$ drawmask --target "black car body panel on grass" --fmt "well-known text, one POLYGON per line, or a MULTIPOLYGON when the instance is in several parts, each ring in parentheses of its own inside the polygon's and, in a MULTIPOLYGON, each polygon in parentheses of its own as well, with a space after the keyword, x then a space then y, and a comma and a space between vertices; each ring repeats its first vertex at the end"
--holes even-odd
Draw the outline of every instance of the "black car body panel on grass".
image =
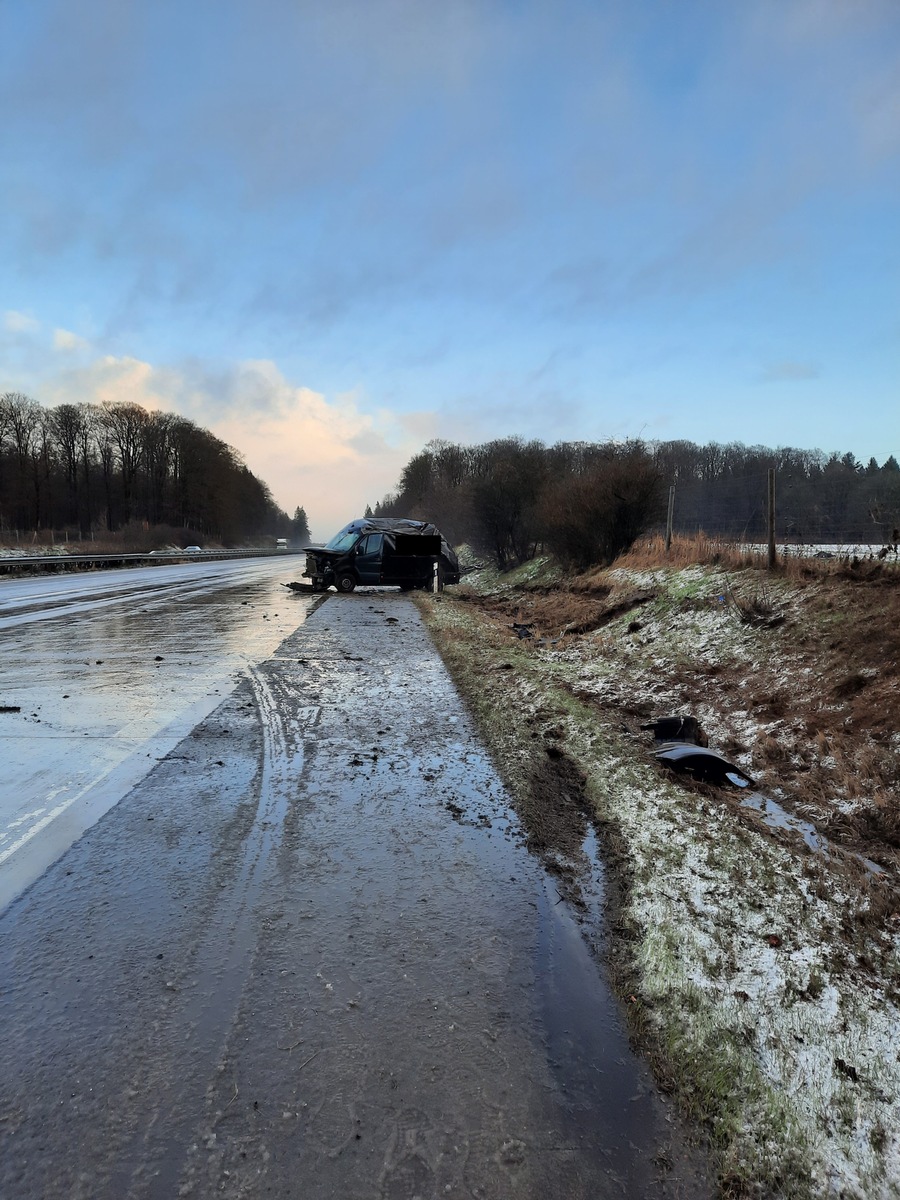
POLYGON ((399 518, 363 518, 352 521, 323 546, 308 546, 305 576, 311 580, 314 590, 323 590, 334 585, 338 591, 350 592, 358 585, 398 586, 404 590, 433 587, 436 563, 439 585, 459 583, 459 564, 455 552, 437 528, 431 523, 399 518))

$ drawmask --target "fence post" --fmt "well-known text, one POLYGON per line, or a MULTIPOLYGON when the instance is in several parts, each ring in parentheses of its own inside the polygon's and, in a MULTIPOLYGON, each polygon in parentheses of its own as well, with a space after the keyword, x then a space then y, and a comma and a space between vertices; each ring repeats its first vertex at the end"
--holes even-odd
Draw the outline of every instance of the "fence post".
POLYGON ((768 569, 773 570, 776 564, 775 519, 775 468, 768 468, 768 512, 767 516, 768 530, 768 569))
POLYGON ((668 505, 667 520, 665 542, 665 550, 667 554, 670 550, 673 533, 674 503, 675 495, 675 485, 674 483, 669 487, 668 505))

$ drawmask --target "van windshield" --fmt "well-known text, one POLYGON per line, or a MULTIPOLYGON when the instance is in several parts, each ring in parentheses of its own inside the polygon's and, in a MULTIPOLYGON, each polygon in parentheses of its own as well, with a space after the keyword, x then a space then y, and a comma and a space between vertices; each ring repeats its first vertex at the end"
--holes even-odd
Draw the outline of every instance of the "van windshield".
POLYGON ((359 536, 359 530, 342 530, 326 543, 326 548, 331 550, 342 551, 349 550, 354 544, 359 536))

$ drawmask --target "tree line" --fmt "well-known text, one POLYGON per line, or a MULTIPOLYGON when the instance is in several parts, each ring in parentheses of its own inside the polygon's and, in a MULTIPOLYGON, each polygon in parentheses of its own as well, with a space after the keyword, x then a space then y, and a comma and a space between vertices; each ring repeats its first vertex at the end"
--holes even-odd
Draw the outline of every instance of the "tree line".
POLYGON ((135 524, 181 528, 227 542, 238 542, 262 535, 308 537, 305 513, 299 507, 292 520, 274 501, 266 484, 254 476, 235 449, 184 417, 125 402, 63 404, 49 409, 21 393, 9 392, 0 397, 0 530, 67 529, 86 539, 96 530, 114 532, 135 524))
POLYGON ((873 458, 865 467, 851 455, 826 455, 817 450, 774 449, 737 443, 698 445, 687 441, 565 442, 552 445, 512 437, 472 446, 434 440, 408 462, 395 489, 376 506, 374 515, 400 515, 434 520, 454 543, 468 542, 491 555, 502 570, 521 562, 543 549, 575 568, 611 562, 642 533, 664 522, 669 487, 675 486, 674 530, 747 541, 763 541, 766 530, 768 469, 775 468, 777 481, 776 534, 783 541, 896 543, 900 514, 900 467, 892 455, 880 466, 873 458))

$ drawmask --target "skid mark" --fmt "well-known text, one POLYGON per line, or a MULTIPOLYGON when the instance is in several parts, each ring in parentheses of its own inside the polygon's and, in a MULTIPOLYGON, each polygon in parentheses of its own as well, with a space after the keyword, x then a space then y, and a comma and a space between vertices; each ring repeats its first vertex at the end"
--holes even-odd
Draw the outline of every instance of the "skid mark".
POLYGON ((266 876, 279 845, 295 779, 302 773, 304 759, 302 738, 288 738, 272 683, 260 667, 248 667, 246 672, 258 711, 263 737, 263 752, 255 817, 244 846, 235 883, 223 896, 206 937, 197 950, 194 981, 185 1000, 170 1018, 170 1031, 165 1044, 183 1048, 175 1073, 156 1090, 159 1098, 149 1125, 125 1159, 125 1173, 120 1194, 129 1197, 142 1196, 167 1200, 176 1194, 194 1131, 192 1116, 204 1108, 209 1084, 223 1058, 257 949, 259 932, 256 910, 266 876))
MULTIPOLYGON (((260 716, 264 739, 264 757, 261 790, 263 800, 268 798, 269 806, 285 809, 287 797, 284 790, 290 778, 291 772, 298 773, 302 770, 303 742, 289 746, 280 709, 268 680, 259 668, 250 666, 247 671, 260 716), (301 761, 296 761, 298 754, 301 761)), ((284 688, 288 692, 287 699, 292 699, 289 689, 284 688)))

